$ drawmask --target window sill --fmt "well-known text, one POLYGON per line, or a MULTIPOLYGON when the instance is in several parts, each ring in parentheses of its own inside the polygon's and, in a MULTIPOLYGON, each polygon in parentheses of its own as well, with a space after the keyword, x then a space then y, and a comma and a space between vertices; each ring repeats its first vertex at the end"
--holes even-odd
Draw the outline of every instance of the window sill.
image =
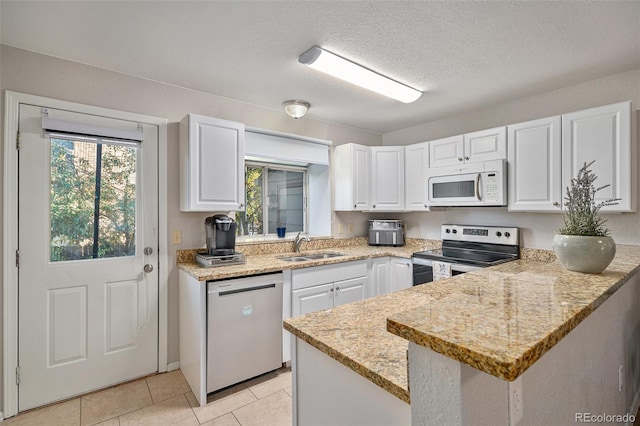
MULTIPOLYGON (((236 244, 258 244, 266 242, 274 242, 289 241, 293 241, 297 233, 293 233, 291 234, 286 234, 284 238, 280 238, 275 235, 267 235, 245 236, 236 236, 236 244)), ((325 239, 330 239, 334 237, 329 236, 319 236, 303 234, 314 240, 325 239)))

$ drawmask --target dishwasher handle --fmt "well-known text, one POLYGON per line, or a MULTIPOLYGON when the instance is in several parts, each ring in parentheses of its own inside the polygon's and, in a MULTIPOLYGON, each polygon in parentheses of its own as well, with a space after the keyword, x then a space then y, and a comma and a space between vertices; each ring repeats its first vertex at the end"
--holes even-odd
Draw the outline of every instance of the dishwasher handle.
POLYGON ((227 290, 221 291, 216 291, 221 297, 223 296, 254 291, 265 289, 274 288, 276 287, 276 283, 272 283, 270 284, 260 285, 234 289, 227 290))

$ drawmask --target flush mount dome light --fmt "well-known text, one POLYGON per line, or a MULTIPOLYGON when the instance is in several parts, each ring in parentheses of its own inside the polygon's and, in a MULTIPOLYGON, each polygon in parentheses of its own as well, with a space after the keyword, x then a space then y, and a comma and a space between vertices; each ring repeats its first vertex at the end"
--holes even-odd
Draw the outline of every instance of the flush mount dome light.
POLYGON ((310 49, 298 57, 298 61, 313 68, 353 84, 405 103, 411 103, 418 99, 422 94, 422 92, 348 60, 323 49, 318 46, 314 46, 310 49))
POLYGON ((309 108, 310 108, 310 104, 308 102, 301 100, 289 100, 282 103, 286 113, 295 119, 297 119, 305 115, 309 108))

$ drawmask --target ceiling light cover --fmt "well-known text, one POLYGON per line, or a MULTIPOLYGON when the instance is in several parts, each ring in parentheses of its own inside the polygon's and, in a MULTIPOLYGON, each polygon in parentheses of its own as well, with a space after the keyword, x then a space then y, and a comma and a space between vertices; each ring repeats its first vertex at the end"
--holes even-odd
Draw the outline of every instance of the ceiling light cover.
POLYGON ((301 100, 289 100, 282 103, 286 113, 295 119, 299 118, 305 115, 309 108, 310 108, 310 104, 308 102, 301 100))
POLYGON ((323 49, 317 46, 313 47, 298 57, 298 61, 313 68, 353 84, 378 93, 405 103, 411 103, 418 99, 423 92, 398 82, 323 49))

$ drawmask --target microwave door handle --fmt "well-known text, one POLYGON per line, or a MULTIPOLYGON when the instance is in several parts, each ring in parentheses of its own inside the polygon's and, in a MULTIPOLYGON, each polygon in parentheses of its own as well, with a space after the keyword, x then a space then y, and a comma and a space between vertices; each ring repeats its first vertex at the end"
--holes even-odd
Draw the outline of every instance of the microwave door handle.
POLYGON ((481 173, 478 173, 476 177, 475 187, 476 191, 476 199, 480 201, 482 200, 480 192, 480 185, 481 177, 481 173))

